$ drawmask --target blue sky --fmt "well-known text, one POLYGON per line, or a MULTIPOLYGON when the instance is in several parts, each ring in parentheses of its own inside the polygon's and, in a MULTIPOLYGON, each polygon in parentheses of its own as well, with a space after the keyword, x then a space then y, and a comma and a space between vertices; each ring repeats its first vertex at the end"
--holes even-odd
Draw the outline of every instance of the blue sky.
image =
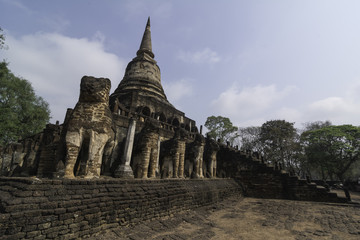
POLYGON ((151 16, 152 45, 155 57, 161 70, 163 87, 170 102, 201 126, 209 115, 220 115, 228 117, 238 127, 259 126, 268 120, 283 119, 292 122, 300 129, 305 122, 330 120, 334 124, 347 124, 360 125, 360 1, 302 0, 245 1, 237 0, 189 0, 175 1, 157 0, 101 1, 79 0, 75 1, 65 0, 58 1, 36 0, 29 1, 13 0, 0 0, 0 27, 5 30, 7 50, 0 51, 0 58, 10 62, 9 68, 16 74, 30 81, 38 94, 49 102, 54 122, 59 119, 62 123, 67 108, 73 108, 77 101, 81 76, 86 75, 111 78, 113 91, 122 79, 126 65, 136 55, 148 16, 151 16))

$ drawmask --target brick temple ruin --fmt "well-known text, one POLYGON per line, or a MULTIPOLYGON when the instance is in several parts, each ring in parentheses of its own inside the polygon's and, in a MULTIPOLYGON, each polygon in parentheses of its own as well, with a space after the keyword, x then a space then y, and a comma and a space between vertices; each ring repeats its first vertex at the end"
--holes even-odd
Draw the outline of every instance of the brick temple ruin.
POLYGON ((2 149, 0 159, 0 191, 0 234, 12 238, 35 239, 39 235, 49 238, 60 238, 73 239, 88 235, 104 229, 164 216, 186 209, 190 209, 217 201, 234 194, 255 197, 334 202, 346 202, 346 200, 314 184, 310 183, 273 166, 267 165, 257 153, 245 152, 204 137, 197 127, 196 122, 174 107, 167 99, 161 83, 160 69, 155 60, 151 42, 150 19, 149 19, 136 57, 128 64, 123 78, 114 92, 110 95, 111 83, 109 79, 85 76, 81 79, 79 99, 74 109, 68 109, 63 124, 48 124, 43 132, 10 145, 2 149))
POLYGON ((2 161, 2 175, 17 176, 59 177, 69 178, 80 177, 90 178, 102 175, 118 177, 153 178, 163 178, 204 177, 204 172, 210 176, 214 176, 215 160, 214 154, 218 148, 216 143, 207 145, 208 157, 203 165, 203 158, 205 139, 199 132, 195 122, 173 106, 167 99, 161 83, 160 69, 155 60, 151 41, 150 22, 149 18, 139 49, 134 59, 128 64, 123 78, 114 93, 109 96, 111 85, 110 79, 84 76, 81 80, 79 100, 74 109, 68 109, 63 124, 49 124, 42 133, 12 145, 5 149, 2 161))

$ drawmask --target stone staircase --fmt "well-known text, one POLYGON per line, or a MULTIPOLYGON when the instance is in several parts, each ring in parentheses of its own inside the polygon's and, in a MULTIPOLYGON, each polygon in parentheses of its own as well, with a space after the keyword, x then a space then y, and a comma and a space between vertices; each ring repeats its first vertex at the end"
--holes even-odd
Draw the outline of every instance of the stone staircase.
POLYGON ((276 169, 275 167, 265 163, 251 153, 245 153, 223 145, 218 153, 217 168, 218 172, 227 174, 227 177, 235 178, 238 183, 242 185, 244 191, 244 195, 250 197, 282 199, 310 201, 327 202, 346 203, 348 199, 339 196, 335 193, 326 191, 327 189, 314 183, 309 183, 305 180, 293 175, 283 170, 276 169))

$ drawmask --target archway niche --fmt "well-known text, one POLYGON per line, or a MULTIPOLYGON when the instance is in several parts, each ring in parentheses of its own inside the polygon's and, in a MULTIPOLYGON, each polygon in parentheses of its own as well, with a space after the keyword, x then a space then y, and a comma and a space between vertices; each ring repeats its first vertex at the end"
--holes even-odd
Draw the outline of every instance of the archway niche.
POLYGON ((150 108, 146 107, 143 107, 141 111, 141 113, 145 116, 146 116, 150 117, 151 113, 150 108))
POLYGON ((166 117, 164 113, 160 113, 159 118, 160 121, 162 122, 166 122, 167 118, 166 120, 166 117))
POLYGON ((180 123, 178 119, 176 118, 175 117, 172 121, 172 125, 176 127, 179 127, 180 125, 180 123))

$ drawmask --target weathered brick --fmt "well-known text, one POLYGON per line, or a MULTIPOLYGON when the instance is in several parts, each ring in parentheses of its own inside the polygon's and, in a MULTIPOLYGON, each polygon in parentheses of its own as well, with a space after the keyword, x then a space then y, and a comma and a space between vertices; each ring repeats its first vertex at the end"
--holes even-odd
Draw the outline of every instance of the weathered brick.
POLYGON ((65 224, 64 221, 55 220, 51 222, 51 225, 52 227, 57 226, 64 225, 65 224))
POLYGON ((67 225, 62 225, 60 226, 53 227, 43 230, 42 229, 42 233, 48 235, 50 233, 56 232, 57 234, 60 231, 67 229, 68 229, 67 225))
POLYGON ((44 196, 44 191, 36 190, 34 192, 33 190, 32 196, 37 197, 44 196))
POLYGON ((26 234, 26 238, 33 238, 37 236, 41 235, 41 231, 30 231, 32 232, 27 232, 26 234))
POLYGON ((77 206, 82 204, 81 200, 69 200, 65 201, 61 201, 59 204, 60 209, 61 208, 65 208, 70 207, 77 206))
POLYGON ((47 239, 52 239, 56 238, 59 234, 58 232, 53 232, 46 234, 46 236, 47 239))
POLYGON ((32 225, 26 224, 22 229, 23 232, 27 232, 34 231, 38 229, 38 226, 36 225, 32 225))
POLYGON ((75 195, 71 195, 71 199, 83 199, 83 195, 81 194, 73 194, 75 195))
POLYGON ((95 207, 95 208, 86 209, 81 212, 85 215, 88 214, 90 214, 100 212, 100 208, 99 207, 95 207))
POLYGON ((24 238, 26 235, 26 233, 22 232, 18 232, 16 233, 9 235, 11 236, 6 236, 6 239, 9 240, 16 240, 24 238))
POLYGON ((39 230, 42 230, 47 229, 51 227, 51 222, 48 222, 40 224, 37 225, 39 230))
MULTIPOLYGON (((84 189, 82 199, 71 199, 77 191, 82 189, 72 190, 71 188, 79 185, 66 186, 61 192, 66 193, 67 198, 55 196, 49 196, 54 202, 49 201, 48 198, 40 196, 35 198, 33 196, 28 203, 39 201, 42 210, 34 210, 4 215, 3 220, 7 222, 13 217, 18 220, 22 224, 27 226, 20 231, 29 232, 43 231, 39 239, 50 238, 69 239, 91 234, 104 228, 105 224, 111 223, 117 225, 120 223, 115 219, 122 219, 121 224, 132 223, 161 216, 165 216, 172 212, 175 212, 199 205, 219 199, 219 195, 231 190, 221 191, 217 190, 211 191, 197 191, 198 197, 193 199, 194 195, 187 192, 195 190, 191 182, 181 181, 175 180, 165 184, 160 181, 155 181, 150 183, 145 181, 137 181, 134 184, 129 181, 125 184, 118 184, 120 181, 104 181, 112 193, 108 194, 106 191, 102 191, 105 186, 101 185, 83 185, 88 187, 88 189, 84 189), (50 227, 46 224, 52 223, 50 227), (22 222, 25 218, 27 222, 22 222), (65 225, 65 229, 60 227, 65 225)), ((60 184, 56 191, 57 195, 61 186, 60 184)), ((38 190, 33 186, 33 192, 38 190)), ((92 181, 83 181, 88 184, 92 181)), ((15 224, 12 229, 16 228, 15 224)))
POLYGON ((74 219, 74 223, 80 222, 84 220, 84 216, 78 216, 74 219))
POLYGON ((55 196, 50 196, 48 197, 49 201, 57 201, 66 200, 70 200, 71 198, 71 196, 67 195, 53 195, 55 196))
POLYGON ((8 222, 8 221, 10 217, 10 213, 1 213, 0 216, 0 223, 7 222, 8 222))
MULTIPOLYGON (((70 229, 65 229, 63 230, 59 230, 58 233, 60 235, 64 235, 70 232, 70 229)), ((62 239, 64 238, 63 236, 62 239)))
POLYGON ((66 208, 66 212, 71 213, 72 212, 76 212, 78 209, 78 207, 74 206, 75 207, 70 207, 66 208))
POLYGON ((54 208, 54 213, 57 214, 61 214, 66 213, 66 208, 56 208, 55 210, 54 208))
POLYGON ((72 232, 68 234, 65 235, 63 239, 65 240, 78 239, 79 237, 79 232, 74 233, 72 232))
POLYGON ((53 209, 57 208, 58 205, 57 202, 42 202, 44 203, 40 203, 40 208, 43 209, 53 209))
POLYGON ((64 220, 63 223, 63 224, 68 225, 73 223, 74 221, 74 219, 66 219, 68 220, 64 220))
POLYGON ((20 222, 25 221, 24 214, 24 212, 12 212, 10 215, 10 216, 9 220, 13 222, 20 222))
POLYGON ((34 204, 46 202, 49 199, 46 197, 42 197, 43 196, 39 197, 27 197, 22 199, 22 203, 25 204, 34 204))
POLYGON ((32 191, 16 191, 12 193, 14 194, 13 195, 17 197, 31 197, 33 193, 32 191))
POLYGON ((75 215, 74 217, 74 213, 66 213, 59 215, 59 220, 62 221, 68 219, 74 218, 77 216, 75 215))
POLYGON ((34 236, 33 240, 42 240, 47 239, 46 235, 39 235, 35 237, 34 236))

